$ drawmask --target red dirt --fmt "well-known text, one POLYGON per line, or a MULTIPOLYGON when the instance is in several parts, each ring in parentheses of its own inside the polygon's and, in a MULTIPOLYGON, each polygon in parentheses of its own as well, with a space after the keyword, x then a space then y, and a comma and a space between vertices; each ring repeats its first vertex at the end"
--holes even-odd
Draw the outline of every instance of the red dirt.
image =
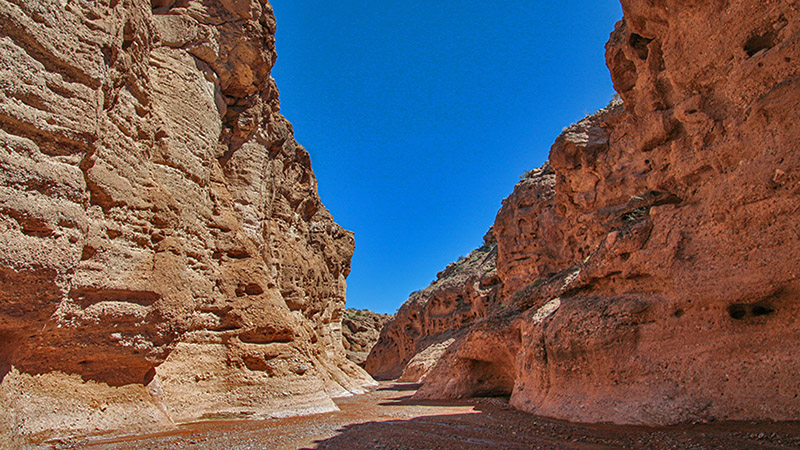
POLYGON ((175 431, 148 435, 102 440, 89 440, 53 443, 54 447, 98 450, 149 449, 428 449, 605 449, 631 448, 668 449, 766 449, 800 448, 800 422, 763 423, 747 422, 689 425, 661 428, 603 425, 583 425, 533 416, 510 408, 504 399, 488 398, 453 401, 417 401, 410 398, 419 385, 385 382, 376 390, 367 394, 341 399, 336 402, 341 411, 293 418, 252 421, 208 421, 182 425, 175 431))

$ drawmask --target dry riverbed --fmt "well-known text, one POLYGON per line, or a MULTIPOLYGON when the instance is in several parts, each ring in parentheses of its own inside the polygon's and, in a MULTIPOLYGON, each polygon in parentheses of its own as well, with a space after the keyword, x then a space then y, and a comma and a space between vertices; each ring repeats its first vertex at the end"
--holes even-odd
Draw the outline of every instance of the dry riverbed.
POLYGON ((251 421, 210 421, 183 425, 171 432, 104 440, 92 440, 55 443, 54 448, 65 448, 100 450, 141 449, 260 449, 559 449, 616 449, 620 448, 655 449, 773 449, 800 448, 800 423, 725 423, 661 428, 597 425, 580 425, 534 416, 510 409, 503 399, 478 399, 438 402, 411 400, 417 385, 387 382, 371 393, 337 400, 341 411, 294 418, 251 421))

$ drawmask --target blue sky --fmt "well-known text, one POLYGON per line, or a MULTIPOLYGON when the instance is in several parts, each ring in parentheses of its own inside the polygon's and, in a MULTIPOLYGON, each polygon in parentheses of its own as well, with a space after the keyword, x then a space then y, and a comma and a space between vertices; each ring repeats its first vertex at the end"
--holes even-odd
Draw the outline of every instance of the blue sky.
POLYGON ((426 287, 446 265, 480 245, 502 202, 524 171, 542 165, 560 130, 607 104, 614 93, 604 59, 604 44, 622 12, 617 0, 573 1, 510 0, 498 2, 409 0, 404 2, 352 0, 330 1, 271 0, 278 22, 277 41, 278 60, 272 74, 281 92, 282 113, 293 123, 297 140, 310 152, 322 199, 340 225, 355 232, 356 249, 348 282, 347 306, 394 313, 412 291, 426 287))

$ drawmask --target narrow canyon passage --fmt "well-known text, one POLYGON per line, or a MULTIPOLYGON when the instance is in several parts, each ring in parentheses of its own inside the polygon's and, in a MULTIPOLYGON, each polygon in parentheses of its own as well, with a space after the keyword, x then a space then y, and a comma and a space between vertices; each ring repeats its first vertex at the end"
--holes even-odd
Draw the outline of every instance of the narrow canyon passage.
POLYGON ((538 417, 511 409, 502 398, 485 398, 456 401, 419 401, 411 398, 419 385, 406 383, 383 382, 378 389, 366 394, 336 400, 341 411, 300 417, 251 421, 210 421, 181 425, 177 431, 107 440, 53 443, 55 448, 67 448, 103 450, 142 449, 433 449, 607 449, 630 448, 668 449, 763 449, 800 448, 800 423, 728 423, 656 428, 628 426, 582 425, 538 417))

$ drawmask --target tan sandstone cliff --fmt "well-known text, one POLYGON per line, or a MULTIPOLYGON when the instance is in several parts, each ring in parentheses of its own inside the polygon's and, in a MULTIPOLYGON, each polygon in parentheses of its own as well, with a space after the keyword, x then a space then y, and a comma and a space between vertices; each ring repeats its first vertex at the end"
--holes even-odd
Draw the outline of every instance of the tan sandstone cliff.
POLYGON ((279 113, 278 91, 269 73, 275 60, 273 12, 267 0, 72 0, 0 0, 0 317, 0 440, 36 441, 68 435, 155 429, 202 417, 259 417, 334 410, 331 397, 361 390, 373 380, 346 358, 340 334, 346 283, 354 243, 352 234, 338 226, 320 201, 308 153, 293 139, 291 126, 279 113))
MULTIPOLYGON (((623 100, 568 128, 553 144, 548 164, 519 183, 498 214, 494 229, 497 245, 497 273, 502 282, 498 299, 509 306, 463 330, 426 377, 418 398, 510 395, 510 405, 534 413, 576 421, 657 424, 713 420, 800 420, 800 279, 800 82, 800 11, 794 2, 751 0, 720 1, 622 0, 625 16, 611 36, 606 54, 614 85, 623 100)), ((374 374, 389 366, 396 375, 396 361, 384 359, 366 362, 374 374)), ((409 319, 395 327, 417 324, 409 319)))

